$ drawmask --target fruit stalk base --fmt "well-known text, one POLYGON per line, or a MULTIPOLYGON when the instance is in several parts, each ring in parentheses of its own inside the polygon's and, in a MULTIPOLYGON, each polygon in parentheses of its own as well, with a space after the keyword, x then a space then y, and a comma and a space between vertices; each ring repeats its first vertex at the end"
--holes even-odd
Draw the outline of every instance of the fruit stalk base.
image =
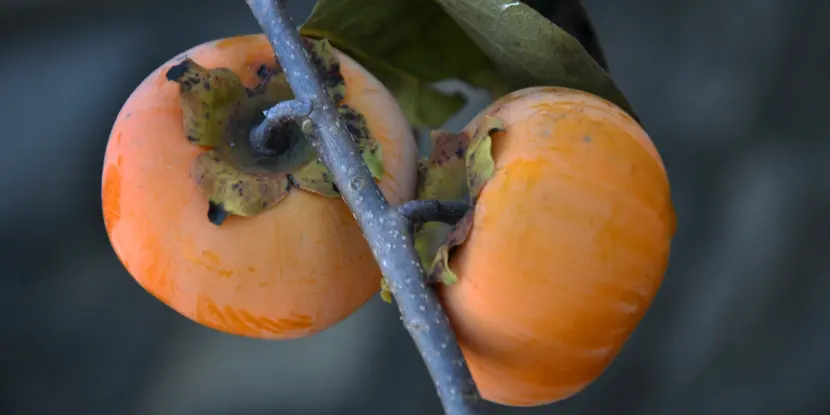
POLYGON ((397 209, 399 213, 413 222, 441 222, 449 224, 455 224, 464 216, 469 209, 468 203, 454 201, 444 202, 436 200, 413 200, 400 205, 397 209))

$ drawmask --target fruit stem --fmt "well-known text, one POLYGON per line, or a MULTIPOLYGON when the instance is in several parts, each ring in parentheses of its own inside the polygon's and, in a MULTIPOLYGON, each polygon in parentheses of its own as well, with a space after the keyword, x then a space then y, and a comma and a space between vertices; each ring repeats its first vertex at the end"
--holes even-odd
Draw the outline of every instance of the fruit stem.
POLYGON ((265 120, 251 131, 250 136, 250 141, 253 149, 259 154, 269 156, 278 153, 271 139, 274 135, 274 132, 281 127, 284 123, 293 121, 299 124, 308 117, 313 109, 312 103, 308 100, 299 100, 295 99, 277 103, 274 107, 265 112, 265 120))
POLYGON ((398 212, 413 222, 423 223, 424 222, 441 222, 449 224, 454 224, 460 220, 469 209, 469 205, 465 202, 451 201, 445 202, 434 200, 413 200, 397 206, 398 212))
MULTIPOLYGON (((433 289, 424 283, 424 273, 413 245, 409 220, 387 202, 363 160, 331 98, 325 91, 322 81, 302 45, 298 31, 286 13, 283 0, 245 0, 264 31, 274 50, 297 100, 311 103, 312 109, 302 127, 329 171, 345 202, 353 213, 364 235, 397 303, 403 323, 420 352, 435 385, 444 410, 449 415, 471 415, 481 412, 482 402, 454 333, 433 289)), ((277 106, 267 113, 267 117, 278 121, 263 121, 271 125, 285 118, 280 112, 287 110, 277 106)))

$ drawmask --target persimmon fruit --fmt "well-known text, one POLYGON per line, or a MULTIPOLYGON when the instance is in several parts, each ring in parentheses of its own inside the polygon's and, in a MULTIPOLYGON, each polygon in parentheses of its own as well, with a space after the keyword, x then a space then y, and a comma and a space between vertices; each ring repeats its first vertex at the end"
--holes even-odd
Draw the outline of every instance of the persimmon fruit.
POLYGON ((427 274, 440 280, 449 271, 452 280, 435 286, 483 399, 510 406, 539 406, 573 396, 599 377, 610 365, 651 304, 666 271, 676 220, 667 173, 658 151, 643 128, 618 106, 587 92, 559 87, 540 86, 514 91, 489 105, 459 133, 464 137, 481 136, 484 121, 494 126, 488 135, 492 165, 482 164, 490 177, 480 184, 464 230, 455 239, 445 270, 438 266, 427 274))
MULTIPOLYGON (((268 339, 300 338, 323 330, 350 316, 380 290, 381 273, 347 205, 339 198, 293 188, 286 193, 275 185, 289 184, 284 175, 267 186, 249 177, 244 187, 268 209, 238 209, 244 214, 228 216, 218 227, 206 215, 214 206, 207 196, 228 198, 238 189, 223 181, 243 176, 224 176, 208 157, 200 168, 194 161, 208 150, 197 138, 186 136, 183 108, 195 111, 189 121, 195 131, 205 131, 219 112, 200 114, 200 106, 184 107, 182 90, 199 86, 194 77, 202 76, 202 91, 190 98, 221 102, 218 89, 232 82, 228 69, 251 92, 262 86, 263 69, 282 75, 271 46, 262 34, 219 39, 196 46, 163 64, 138 85, 124 104, 114 124, 106 149, 102 178, 102 204, 105 227, 116 254, 133 278, 147 291, 179 313, 207 327, 235 335, 268 339), (196 174, 209 175, 213 188, 202 183, 196 174), (203 72, 218 68, 227 72, 203 72)), ((378 79, 345 53, 332 48, 345 90, 340 103, 362 115, 369 133, 380 146, 383 172, 377 183, 390 203, 400 203, 415 197, 417 144, 398 103, 378 79)), ((338 191, 319 167, 311 173, 338 191)), ((238 207, 257 207, 248 199, 236 199, 238 207)), ((273 88, 290 91, 284 79, 273 88)), ((211 143, 227 150, 228 141, 211 143)), ((262 101, 259 110, 276 103, 262 101)), ((249 122, 241 130, 253 128, 249 122)))

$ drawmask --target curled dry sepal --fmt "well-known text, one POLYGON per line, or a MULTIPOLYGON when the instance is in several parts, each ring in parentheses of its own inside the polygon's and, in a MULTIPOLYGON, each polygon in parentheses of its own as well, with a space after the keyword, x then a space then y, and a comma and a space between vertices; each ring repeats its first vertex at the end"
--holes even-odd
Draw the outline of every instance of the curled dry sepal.
MULTIPOLYGON (((279 125, 264 123, 266 111, 281 104, 297 104, 284 72, 275 61, 272 67, 262 66, 257 72, 259 83, 253 88, 246 88, 236 74, 225 68, 205 68, 187 58, 167 71, 167 79, 179 84, 185 129, 189 142, 208 149, 193 161, 191 171, 197 186, 209 200, 208 219, 219 226, 228 215, 254 216, 274 207, 286 196, 292 187, 330 197, 341 197, 332 176, 303 130, 301 116, 283 120, 279 125), (250 140, 251 129, 259 125, 267 128, 258 141, 250 140)), ((378 181, 383 173, 381 145, 371 135, 361 114, 343 103, 345 92, 345 82, 339 70, 339 64, 327 40, 302 39, 309 56, 322 77, 326 91, 337 105, 337 109, 373 177, 378 181)), ((291 111, 311 113, 310 105, 299 105, 291 111)))
MULTIPOLYGON (((431 136, 433 143, 431 154, 419 162, 418 205, 424 209, 432 210, 433 216, 413 223, 413 237, 420 261, 425 271, 425 282, 430 283, 454 284, 459 279, 449 266, 450 258, 455 249, 464 243, 473 224, 476 201, 484 185, 494 172, 495 164, 492 154, 492 133, 504 130, 503 122, 493 117, 483 116, 472 135, 466 132, 454 133, 446 131, 432 131, 431 136)), ((385 283, 381 294, 384 301, 392 301, 385 283)))

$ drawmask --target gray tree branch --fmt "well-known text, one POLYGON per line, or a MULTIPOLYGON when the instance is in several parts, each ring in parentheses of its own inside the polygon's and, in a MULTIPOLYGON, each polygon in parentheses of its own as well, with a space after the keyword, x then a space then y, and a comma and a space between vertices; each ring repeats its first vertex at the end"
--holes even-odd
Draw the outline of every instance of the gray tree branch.
POLYGON ((267 112, 265 125, 252 131, 252 141, 258 140, 257 131, 266 131, 281 120, 294 118, 305 109, 303 102, 311 103, 311 110, 300 124, 310 134, 310 140, 330 172, 343 198, 353 213, 389 285, 399 309, 403 323, 416 344, 434 382, 445 412, 451 415, 471 415, 481 412, 481 399, 446 315, 441 306, 433 289, 424 283, 424 274, 414 247, 408 219, 386 201, 363 161, 346 128, 346 123, 340 119, 335 104, 325 91, 321 80, 302 45, 298 31, 285 12, 282 0, 246 0, 249 6, 272 46, 292 88, 298 104, 276 106, 267 112))

